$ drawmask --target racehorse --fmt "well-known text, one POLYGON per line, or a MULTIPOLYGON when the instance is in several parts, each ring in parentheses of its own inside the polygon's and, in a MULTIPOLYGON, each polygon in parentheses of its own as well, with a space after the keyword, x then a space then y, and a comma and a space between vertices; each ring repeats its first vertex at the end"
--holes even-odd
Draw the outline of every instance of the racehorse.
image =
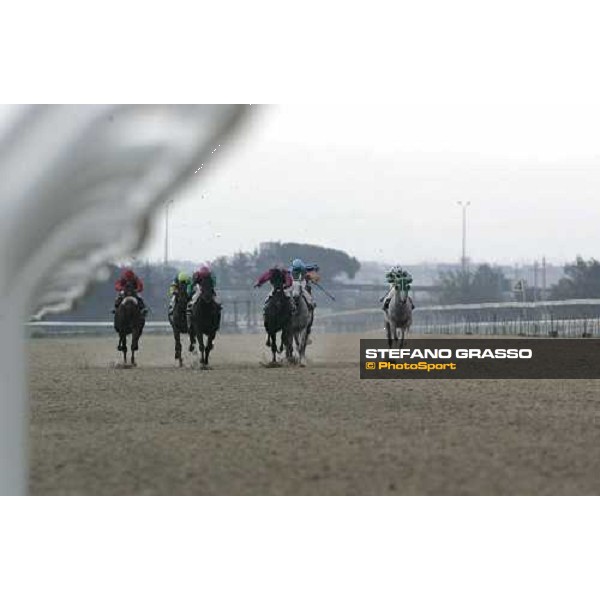
POLYGON ((177 293, 176 293, 173 306, 168 318, 172 328, 175 341, 175 360, 179 360, 179 367, 183 366, 182 351, 182 347, 180 335, 188 332, 190 340, 190 349, 193 351, 195 340, 192 330, 188 327, 187 316, 187 306, 189 301, 189 297, 187 291, 187 285, 184 283, 178 283, 177 293))
POLYGON ((206 368, 208 365, 209 355, 214 346, 213 342, 220 327, 221 317, 221 309, 214 299, 214 285, 210 277, 204 279, 200 288, 200 295, 193 305, 191 316, 192 331, 190 333, 191 342, 190 351, 194 350, 194 337, 198 342, 201 358, 201 365, 206 368), (208 336, 206 346, 204 344, 204 335, 208 336))
POLYGON ((131 365, 135 367, 135 352, 138 351, 138 343, 143 331, 145 323, 145 319, 141 311, 132 286, 128 285, 125 289, 124 293, 124 297, 115 312, 114 323, 114 327, 119 335, 119 343, 117 349, 123 353, 124 364, 127 364, 127 335, 132 335, 131 346, 131 365))
POLYGON ((385 325, 388 343, 389 348, 393 346, 392 337, 394 342, 398 342, 398 329, 401 329, 401 339, 398 347, 404 346, 405 336, 408 332, 412 323, 412 304, 405 288, 406 284, 404 280, 400 278, 393 286, 390 302, 384 313, 385 325))
POLYGON ((313 317, 313 309, 309 305, 303 293, 303 286, 302 281, 294 280, 292 286, 292 297, 295 303, 295 311, 292 316, 291 323, 291 334, 293 338, 297 352, 300 366, 305 366, 305 357, 306 347, 308 340, 308 328, 312 325, 313 317))
POLYGON ((286 350, 286 357, 290 362, 292 358, 291 319, 291 312, 290 299, 284 294, 283 285, 275 287, 265 307, 264 318, 264 325, 267 333, 272 354, 272 359, 271 364, 276 364, 276 354, 286 350), (279 350, 277 348, 277 333, 281 331, 281 342, 279 350))

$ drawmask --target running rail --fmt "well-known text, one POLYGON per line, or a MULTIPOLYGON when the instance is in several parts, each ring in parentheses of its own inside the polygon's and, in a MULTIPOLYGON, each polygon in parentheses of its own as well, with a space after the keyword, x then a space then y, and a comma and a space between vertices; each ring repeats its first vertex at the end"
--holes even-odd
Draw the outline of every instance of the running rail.
MULTIPOLYGON (((421 313, 429 311, 436 312, 449 312, 459 310, 470 311, 490 309, 539 309, 563 306, 600 306, 600 299, 595 298, 591 299, 578 299, 557 301, 535 302, 515 302, 471 304, 439 305, 416 307, 415 313, 421 313)), ((113 327, 113 321, 30 321, 26 324, 29 329, 41 329, 55 327, 62 327, 67 328, 71 327, 88 328, 113 327)), ((363 314, 378 314, 382 313, 381 307, 322 313, 318 314, 319 320, 363 314)), ((168 321, 146 321, 145 328, 167 328, 171 326, 168 321)))

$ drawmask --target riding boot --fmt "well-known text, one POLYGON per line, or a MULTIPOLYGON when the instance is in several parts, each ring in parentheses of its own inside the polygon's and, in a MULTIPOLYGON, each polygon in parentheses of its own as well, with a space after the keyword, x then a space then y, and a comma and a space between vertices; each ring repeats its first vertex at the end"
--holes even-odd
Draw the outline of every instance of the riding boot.
POLYGON ((382 308, 385 312, 386 311, 388 310, 391 299, 392 298, 387 298, 384 303, 382 308))

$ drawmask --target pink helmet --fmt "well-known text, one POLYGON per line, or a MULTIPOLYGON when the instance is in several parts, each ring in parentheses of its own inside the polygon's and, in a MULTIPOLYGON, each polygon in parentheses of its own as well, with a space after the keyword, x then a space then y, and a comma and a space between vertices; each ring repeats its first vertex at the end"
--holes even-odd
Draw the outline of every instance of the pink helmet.
POLYGON ((196 271, 196 275, 201 278, 205 277, 210 276, 211 272, 210 268, 208 265, 204 264, 199 267, 200 268, 196 271))

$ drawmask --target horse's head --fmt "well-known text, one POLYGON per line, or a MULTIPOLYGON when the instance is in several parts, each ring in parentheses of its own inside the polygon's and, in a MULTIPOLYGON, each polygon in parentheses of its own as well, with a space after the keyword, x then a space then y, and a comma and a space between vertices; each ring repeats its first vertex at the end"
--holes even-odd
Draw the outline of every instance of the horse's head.
POLYGON ((302 284, 300 280, 299 280, 294 279, 292 283, 291 292, 292 297, 297 303, 302 294, 302 284))
POLYGON ((187 304, 188 300, 188 290, 186 282, 178 282, 177 287, 177 295, 176 302, 183 303, 187 304))
POLYGON ((404 304, 408 301, 408 291, 407 287, 406 280, 402 278, 395 281, 394 286, 395 291, 398 298, 401 303, 404 304))
POLYGON ((201 279, 199 283, 200 289, 200 299, 205 302, 211 302, 214 297, 214 285, 213 281, 211 277, 206 277, 201 279))
POLYGON ((271 300, 274 306, 280 307, 285 304, 287 304, 287 298, 283 286, 278 286, 273 289, 271 296, 271 300))

